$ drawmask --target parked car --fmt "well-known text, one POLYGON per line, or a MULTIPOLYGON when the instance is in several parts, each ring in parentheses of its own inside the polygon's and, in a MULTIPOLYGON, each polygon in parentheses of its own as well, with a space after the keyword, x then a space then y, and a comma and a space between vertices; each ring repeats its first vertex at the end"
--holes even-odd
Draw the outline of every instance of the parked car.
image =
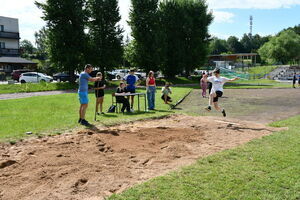
POLYGON ((198 75, 202 75, 202 73, 206 71, 202 70, 196 70, 198 69, 194 70, 193 74, 197 76, 198 75))
POLYGON ((34 72, 30 72, 26 73, 22 73, 19 80, 22 83, 32 83, 47 82, 51 82, 53 81, 53 77, 46 75, 42 73, 34 72))
MULTIPOLYGON (((107 80, 111 80, 115 79, 115 75, 113 74, 111 73, 113 72, 106 72, 105 75, 104 79, 105 78, 107 80)), ((96 77, 96 74, 101 71, 98 70, 95 70, 91 72, 90 75, 90 76, 95 77, 96 77)))
POLYGON ((129 69, 115 69, 117 70, 113 70, 111 73, 115 75, 115 77, 119 80, 123 79, 123 77, 124 77, 129 73, 129 69))
POLYGON ((19 69, 17 70, 13 70, 13 72, 11 74, 13 80, 15 80, 19 82, 20 75, 23 73, 30 72, 32 72, 32 70, 26 69, 19 69))
POLYGON ((140 70, 137 70, 135 73, 136 77, 137 75, 140 80, 145 79, 146 79, 147 74, 144 72, 140 70))
MULTIPOLYGON (((57 73, 53 75, 53 79, 57 81, 58 82, 63 82, 70 81, 70 77, 71 78, 69 74, 65 72, 61 72, 63 73, 57 73)), ((79 77, 79 76, 75 74, 75 78, 78 79, 79 77)))

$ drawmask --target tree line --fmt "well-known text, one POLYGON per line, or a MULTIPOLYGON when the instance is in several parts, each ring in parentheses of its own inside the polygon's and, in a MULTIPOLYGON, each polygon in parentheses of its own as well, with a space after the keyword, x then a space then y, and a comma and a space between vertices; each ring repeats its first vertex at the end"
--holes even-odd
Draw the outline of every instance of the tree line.
POLYGON ((50 68, 60 71, 67 71, 72 74, 83 69, 84 63, 90 63, 95 66, 99 67, 102 71, 107 71, 124 65, 124 63, 132 67, 140 68, 146 71, 152 70, 156 71, 160 70, 167 76, 172 77, 180 72, 184 71, 188 72, 202 65, 206 60, 208 52, 209 40, 208 27, 213 19, 212 14, 208 11, 206 2, 203 0, 166 0, 162 1, 156 0, 132 0, 132 5, 130 11, 130 18, 128 22, 132 30, 132 39, 124 42, 122 33, 123 31, 119 24, 121 18, 118 6, 118 0, 48 0, 44 3, 35 2, 36 4, 43 12, 43 17, 47 26, 35 34, 36 38, 37 51, 42 58, 48 59, 50 68))
POLYGON ((242 38, 240 39, 234 36, 230 36, 227 40, 217 38, 217 37, 212 38, 210 44, 210 54, 221 54, 244 53, 258 53, 260 57, 258 61, 267 64, 281 64, 296 63, 300 64, 300 50, 299 52, 300 44, 300 25, 288 28, 281 31, 277 34, 273 36, 270 35, 266 36, 261 36, 258 34, 252 36, 248 34, 244 34, 242 38))
POLYGON ((29 41, 20 42, 22 47, 30 50, 23 55, 39 59, 49 71, 67 71, 72 75, 77 71, 81 71, 85 63, 90 63, 105 72, 122 66, 139 68, 145 70, 162 71, 165 76, 172 77, 183 72, 188 73, 206 64, 208 54, 243 53, 258 52, 261 56, 263 62, 278 62, 285 63, 299 60, 299 56, 288 52, 293 51, 298 52, 300 25, 284 30, 274 36, 261 36, 257 34, 253 36, 246 34, 240 39, 232 36, 225 40, 210 36, 207 29, 213 20, 213 15, 209 11, 205 0, 131 0, 132 5, 130 9, 128 25, 132 28, 131 39, 123 39, 123 31, 119 24, 121 18, 118 5, 118 0, 48 0, 43 3, 36 2, 37 6, 43 11, 43 18, 47 25, 35 34, 37 48, 32 48, 29 41), (279 53, 278 46, 282 47, 279 53), (291 44, 294 48, 289 48, 291 44))

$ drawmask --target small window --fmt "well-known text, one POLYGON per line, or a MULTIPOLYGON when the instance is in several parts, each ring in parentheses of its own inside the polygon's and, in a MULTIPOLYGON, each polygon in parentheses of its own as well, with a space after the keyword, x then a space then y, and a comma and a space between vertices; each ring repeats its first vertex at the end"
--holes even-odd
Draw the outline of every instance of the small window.
POLYGON ((5 42, 0 42, 0 49, 5 49, 5 42))
POLYGON ((0 25, 0 31, 3 32, 4 32, 4 25, 0 25))

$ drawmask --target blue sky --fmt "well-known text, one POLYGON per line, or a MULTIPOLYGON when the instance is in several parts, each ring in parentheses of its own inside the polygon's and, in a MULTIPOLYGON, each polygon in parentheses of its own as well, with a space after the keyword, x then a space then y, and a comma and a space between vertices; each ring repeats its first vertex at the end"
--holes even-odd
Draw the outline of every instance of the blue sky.
POLYGON ((283 29, 300 24, 300 5, 296 5, 289 8, 263 9, 220 9, 216 11, 223 12, 232 14, 225 21, 221 21, 217 19, 210 27, 210 32, 215 35, 222 38, 226 38, 229 36, 234 35, 240 38, 244 33, 249 33, 250 29, 250 23, 249 18, 251 14, 253 17, 253 34, 268 35, 270 34, 273 35, 277 33, 283 29))
MULTIPOLYGON (((214 21, 210 27, 210 34, 221 38, 225 39, 232 35, 236 36, 240 38, 244 33, 249 33, 249 16, 253 15, 254 19, 253 34, 265 35, 274 34, 285 28, 300 24, 300 0, 221 0, 207 0, 209 10, 212 10, 215 17, 214 21)), ((21 39, 28 39, 34 43, 34 32, 40 30, 45 24, 41 18, 42 12, 34 4, 34 0, 0 0, 0 16, 4 16, 18 18, 19 20, 20 33, 21 39)), ((130 28, 127 24, 128 16, 130 5, 130 0, 119 0, 120 12, 122 16, 121 25, 125 30, 125 35, 130 33, 130 28)), ((44 2, 46 0, 37 0, 40 2, 44 2)))

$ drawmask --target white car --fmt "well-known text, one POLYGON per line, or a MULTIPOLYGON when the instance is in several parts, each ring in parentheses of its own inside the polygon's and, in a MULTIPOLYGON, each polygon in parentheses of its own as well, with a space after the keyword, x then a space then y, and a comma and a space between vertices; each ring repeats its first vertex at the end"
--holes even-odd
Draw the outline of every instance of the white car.
POLYGON ((53 77, 46 75, 42 73, 34 72, 29 72, 25 73, 22 73, 19 80, 22 83, 32 83, 47 82, 51 82, 53 81, 53 77))
POLYGON ((123 77, 127 75, 129 72, 129 70, 127 69, 117 69, 111 72, 114 76, 115 74, 115 77, 119 80, 123 79, 123 77))

